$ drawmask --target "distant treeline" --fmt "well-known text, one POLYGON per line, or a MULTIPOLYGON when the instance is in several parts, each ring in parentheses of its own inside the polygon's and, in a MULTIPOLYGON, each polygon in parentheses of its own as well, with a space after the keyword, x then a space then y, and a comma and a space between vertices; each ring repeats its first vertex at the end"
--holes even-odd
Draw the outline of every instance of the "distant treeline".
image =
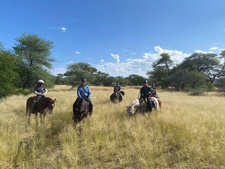
MULTIPOLYGON (((0 98, 13 94, 28 93, 33 89, 39 79, 44 79, 46 88, 52 87, 56 84, 59 84, 76 86, 80 84, 80 79, 84 77, 88 80, 89 85, 104 86, 111 86, 115 85, 116 81, 119 81, 122 86, 131 86, 142 85, 142 82, 147 78, 133 74, 127 77, 120 77, 122 76, 113 77, 106 73, 99 71, 88 63, 80 62, 69 65, 66 73, 55 76, 51 75, 48 70, 52 68, 52 62, 56 61, 51 56, 51 49, 53 49, 53 42, 41 38, 37 35, 24 33, 21 37, 17 38, 14 46, 9 50, 4 49, 3 45, 0 44, 0 98)), ((221 51, 220 55, 209 53, 194 53, 190 56, 184 59, 184 61, 180 64, 176 65, 175 66, 168 53, 162 53, 160 59, 153 63, 153 65, 149 65, 149 68, 153 66, 153 70, 146 72, 148 76, 147 80, 151 83, 154 83, 164 89, 171 87, 178 91, 194 89, 198 89, 213 90, 215 84, 220 90, 225 91, 225 64, 224 60, 225 56, 225 51, 221 51)))

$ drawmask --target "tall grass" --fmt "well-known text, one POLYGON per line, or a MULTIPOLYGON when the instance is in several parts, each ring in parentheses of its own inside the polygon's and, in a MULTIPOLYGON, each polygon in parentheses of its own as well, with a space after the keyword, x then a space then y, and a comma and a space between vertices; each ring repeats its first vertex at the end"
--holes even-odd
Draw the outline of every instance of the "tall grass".
POLYGON ((202 96, 196 97, 190 96, 184 93, 162 92, 158 93, 163 103, 163 107, 158 115, 137 114, 131 118, 127 117, 126 106, 137 97, 139 90, 130 87, 124 89, 126 94, 122 103, 117 104, 113 104, 108 100, 113 89, 102 87, 92 87, 92 98, 94 105, 94 111, 92 117, 81 122, 76 129, 73 129, 72 112, 72 105, 76 97, 76 90, 56 89, 48 93, 48 96, 57 99, 56 106, 52 115, 47 114, 44 124, 36 125, 34 115, 29 126, 25 114, 25 104, 28 97, 20 96, 13 96, 0 101, 0 168, 225 168, 225 107, 224 109, 225 98, 216 96, 202 96))

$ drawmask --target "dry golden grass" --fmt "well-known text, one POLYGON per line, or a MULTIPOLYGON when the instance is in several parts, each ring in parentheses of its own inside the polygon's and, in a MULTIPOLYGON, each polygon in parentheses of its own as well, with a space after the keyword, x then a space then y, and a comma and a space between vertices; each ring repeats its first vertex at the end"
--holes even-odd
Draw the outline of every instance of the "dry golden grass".
POLYGON ((125 95, 123 102, 119 104, 113 104, 108 100, 113 88, 101 87, 91 87, 94 106, 93 116, 84 121, 75 129, 73 129, 72 112, 72 105, 76 97, 76 90, 70 90, 70 87, 63 87, 57 86, 57 88, 49 92, 48 97, 57 98, 56 106, 52 115, 47 114, 44 124, 40 124, 36 126, 34 117, 33 115, 29 126, 25 114, 25 104, 28 97, 20 96, 14 96, 1 100, 0 105, 1 109, 0 118, 0 168, 109 168, 216 168, 225 168, 225 107, 224 109, 225 98, 217 96, 192 97, 184 93, 168 92, 158 92, 163 102, 163 108, 156 117, 156 115, 150 116, 146 114, 138 114, 130 118, 127 117, 126 106, 137 97, 139 90, 135 88, 128 87, 124 89, 125 95))

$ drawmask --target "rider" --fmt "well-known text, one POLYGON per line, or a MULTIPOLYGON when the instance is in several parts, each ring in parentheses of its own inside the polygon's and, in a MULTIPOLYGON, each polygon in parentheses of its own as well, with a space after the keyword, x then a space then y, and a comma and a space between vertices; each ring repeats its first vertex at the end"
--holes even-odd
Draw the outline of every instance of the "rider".
POLYGON ((120 91, 121 93, 121 86, 119 85, 119 81, 117 81, 116 84, 116 86, 114 86, 114 93, 117 92, 118 92, 120 100, 122 97, 120 91))
POLYGON ((154 97, 159 98, 157 94, 155 83, 152 83, 151 88, 155 90, 151 93, 151 97, 154 97))
POLYGON ((151 101, 149 97, 150 97, 150 91, 151 93, 154 92, 154 88, 153 90, 152 88, 148 86, 148 84, 147 80, 144 80, 143 82, 143 86, 140 90, 140 96, 143 100, 147 99, 147 106, 149 111, 152 112, 152 106, 151 101))
MULTIPOLYGON (((48 90, 43 86, 44 82, 43 80, 38 80, 38 84, 35 88, 34 91, 36 95, 37 93, 37 95, 33 101, 33 110, 35 110, 35 103, 37 103, 41 98, 45 97, 46 93, 47 95, 48 90)), ((33 112, 34 114, 34 111, 33 112)))
POLYGON ((73 105, 73 111, 74 113, 78 111, 78 107, 80 107, 77 105, 80 105, 80 102, 82 98, 86 98, 89 102, 89 115, 92 115, 93 105, 91 101, 91 92, 89 86, 86 85, 86 80, 87 79, 83 78, 81 80, 81 84, 82 85, 78 86, 77 91, 77 96, 78 96, 74 104, 73 105))

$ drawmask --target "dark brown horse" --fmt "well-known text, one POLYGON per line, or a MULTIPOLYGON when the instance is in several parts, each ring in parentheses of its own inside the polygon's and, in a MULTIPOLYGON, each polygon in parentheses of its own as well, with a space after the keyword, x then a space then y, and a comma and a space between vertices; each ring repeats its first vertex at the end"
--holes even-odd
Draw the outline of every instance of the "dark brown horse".
POLYGON ((78 111, 74 112, 74 127, 76 127, 76 126, 83 118, 87 118, 89 113, 89 101, 84 98, 83 98, 79 101, 81 101, 81 104, 78 103, 79 106, 80 104, 80 108, 78 108, 78 111))
POLYGON ((45 120, 43 119, 42 118, 42 114, 44 119, 45 118, 47 111, 48 110, 50 114, 52 114, 53 108, 54 108, 56 99, 53 100, 53 99, 46 97, 41 98, 37 103, 33 104, 33 102, 36 96, 35 96, 28 98, 26 106, 26 114, 27 116, 29 112, 28 123, 30 123, 30 117, 32 113, 35 114, 36 118, 36 122, 38 125, 38 122, 37 117, 39 111, 40 114, 40 118, 42 123, 45 120))
POLYGON ((120 91, 121 96, 122 95, 121 97, 118 92, 118 88, 115 89, 117 90, 113 91, 115 92, 111 94, 110 98, 111 102, 121 102, 122 101, 122 97, 123 95, 124 97, 125 93, 126 92, 120 91))

